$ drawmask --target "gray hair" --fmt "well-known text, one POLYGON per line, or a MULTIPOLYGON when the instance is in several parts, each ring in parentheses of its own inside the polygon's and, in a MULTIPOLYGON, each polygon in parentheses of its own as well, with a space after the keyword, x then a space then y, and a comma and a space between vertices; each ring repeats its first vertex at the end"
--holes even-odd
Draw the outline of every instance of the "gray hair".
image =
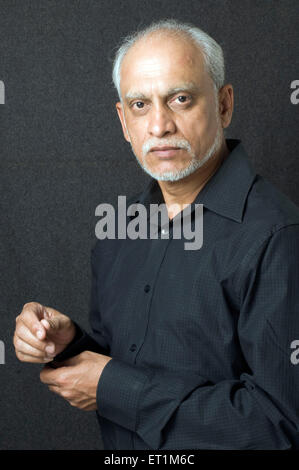
POLYGON ((116 53, 113 65, 112 79, 121 101, 120 80, 121 65, 125 56, 129 50, 139 39, 143 38, 153 32, 164 30, 169 30, 173 32, 177 35, 183 35, 192 40, 195 44, 199 46, 203 54, 206 67, 208 72, 213 80, 215 91, 219 90, 224 84, 224 80, 225 70, 223 52, 222 48, 215 40, 202 30, 192 25, 180 22, 174 19, 157 21, 143 29, 135 32, 125 37, 122 42, 116 53))

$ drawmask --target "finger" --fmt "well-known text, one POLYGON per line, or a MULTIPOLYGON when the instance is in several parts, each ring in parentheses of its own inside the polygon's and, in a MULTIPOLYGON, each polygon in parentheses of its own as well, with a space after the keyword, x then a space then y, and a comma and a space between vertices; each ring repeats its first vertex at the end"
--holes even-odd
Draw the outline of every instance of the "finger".
POLYGON ((24 304, 22 310, 21 314, 22 314, 26 311, 30 311, 30 312, 34 313, 34 314, 38 320, 42 319, 44 314, 44 306, 41 304, 37 302, 31 302, 24 304))
POLYGON ((44 313, 43 318, 41 322, 46 329, 47 331, 52 330, 59 330, 61 326, 61 319, 62 315, 57 315, 54 310, 48 307, 44 307, 44 313))
POLYGON ((15 344, 16 351, 17 351, 24 354, 39 358, 42 358, 47 357, 51 359, 55 356, 55 353, 50 354, 47 351, 38 349, 32 346, 18 337, 16 337, 15 344))
POLYGON ((59 395, 60 395, 60 388, 58 386, 54 385, 49 385, 49 390, 59 395))
POLYGON ((58 369, 53 369, 53 368, 49 366, 45 366, 40 373, 40 378, 41 382, 46 383, 44 384, 59 386, 59 381, 61 380, 61 376, 64 372, 66 368, 62 367, 58 369))
POLYGON ((31 331, 34 336, 41 340, 45 339, 46 333, 45 327, 41 324, 40 319, 43 311, 42 309, 43 307, 39 304, 40 307, 30 307, 31 304, 26 304, 23 309, 22 312, 18 318, 17 323, 21 320, 27 327, 31 331))
MULTIPOLYGON (((74 403, 75 401, 73 394, 70 390, 66 390, 62 388, 55 385, 49 385, 48 387, 50 391, 51 391, 63 398, 71 404, 71 402, 74 403)), ((75 406, 77 405, 73 405, 71 406, 75 406)))
POLYGON ((41 351, 45 351, 46 347, 50 347, 50 349, 47 349, 47 352, 54 353, 55 351, 55 345, 53 342, 47 341, 42 341, 37 339, 28 328, 22 321, 19 321, 17 326, 16 331, 15 333, 17 338, 19 338, 26 343, 27 343, 34 348, 39 350, 41 351))
POLYGON ((59 330, 60 326, 59 318, 54 318, 56 319, 43 319, 39 322, 45 327, 46 333, 50 333, 50 332, 59 330))
POLYGON ((45 357, 44 358, 40 358, 19 352, 17 350, 16 354, 17 358, 21 361, 23 362, 38 363, 46 363, 51 361, 54 359, 45 357))

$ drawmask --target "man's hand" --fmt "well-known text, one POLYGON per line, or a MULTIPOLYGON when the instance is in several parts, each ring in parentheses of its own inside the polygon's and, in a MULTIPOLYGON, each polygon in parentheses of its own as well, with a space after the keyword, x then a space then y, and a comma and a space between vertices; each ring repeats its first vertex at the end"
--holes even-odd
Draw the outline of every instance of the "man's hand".
POLYGON ((60 353, 71 342, 75 335, 75 326, 70 318, 54 309, 44 306, 36 302, 32 302, 24 305, 21 313, 16 318, 16 326, 13 341, 17 358, 22 362, 43 363, 52 361, 54 356, 60 353))
POLYGON ((44 367, 40 374, 41 381, 49 386, 49 389, 67 400, 71 405, 83 410, 88 411, 97 409, 96 396, 98 383, 102 372, 105 366, 112 358, 104 355, 88 351, 85 351, 78 355, 65 361, 61 362, 62 366, 56 369, 54 369, 49 366, 44 367))

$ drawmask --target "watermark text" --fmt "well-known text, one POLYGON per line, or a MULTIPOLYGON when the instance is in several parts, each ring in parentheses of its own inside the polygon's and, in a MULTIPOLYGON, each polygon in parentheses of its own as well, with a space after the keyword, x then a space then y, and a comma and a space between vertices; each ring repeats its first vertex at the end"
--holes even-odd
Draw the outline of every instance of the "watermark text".
POLYGON ((5 104, 5 86, 3 81, 1 79, 0 81, 0 104, 5 104))
POLYGON ((4 342, 0 340, 0 365, 3 364, 5 364, 5 346, 4 342))
POLYGON ((297 105, 299 102, 299 80, 293 80, 290 85, 291 89, 293 89, 295 90, 291 93, 290 98, 292 104, 297 105))
POLYGON ((190 204, 183 204, 182 207, 178 204, 166 205, 165 203, 159 204, 149 204, 149 207, 139 203, 130 204, 127 209, 126 202, 126 196, 118 196, 118 200, 117 217, 114 206, 108 203, 99 204, 96 208, 95 215, 102 218, 97 223, 95 229, 95 234, 98 239, 123 239, 128 238, 132 240, 141 239, 148 239, 169 238, 171 231, 173 239, 182 239, 190 241, 184 243, 184 250, 197 250, 201 248, 203 244, 203 204, 194 204, 192 208, 190 204), (170 231, 170 220, 172 226, 170 231), (127 222, 129 216, 131 220, 127 222))

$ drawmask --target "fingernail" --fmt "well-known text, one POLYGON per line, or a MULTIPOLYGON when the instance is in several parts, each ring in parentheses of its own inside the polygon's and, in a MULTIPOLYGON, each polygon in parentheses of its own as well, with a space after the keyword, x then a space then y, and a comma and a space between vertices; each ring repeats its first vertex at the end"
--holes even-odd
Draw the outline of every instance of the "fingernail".
POLYGON ((41 330, 37 330, 37 334, 36 332, 38 338, 41 339, 42 339, 43 335, 43 331, 41 330))
POLYGON ((45 351, 50 354, 54 353, 55 349, 55 345, 52 343, 50 343, 46 346, 45 351))
POLYGON ((53 358, 44 357, 43 361, 44 359, 44 362, 49 362, 53 360, 53 358))

